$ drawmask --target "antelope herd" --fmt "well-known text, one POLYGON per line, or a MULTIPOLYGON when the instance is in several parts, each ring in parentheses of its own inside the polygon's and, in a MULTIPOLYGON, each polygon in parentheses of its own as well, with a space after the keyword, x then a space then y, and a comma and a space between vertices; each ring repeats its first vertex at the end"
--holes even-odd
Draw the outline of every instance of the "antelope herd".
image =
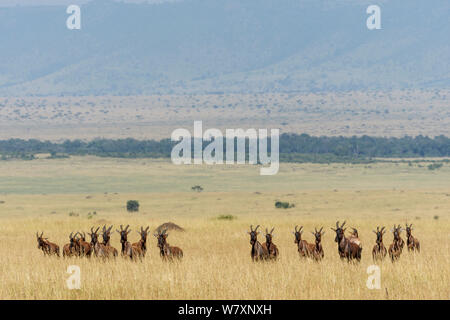
MULTIPOLYGON (((69 242, 63 246, 63 257, 79 256, 109 258, 118 256, 118 250, 110 245, 112 225, 108 228, 104 225, 99 235, 100 226, 95 231, 93 226, 88 234, 91 238, 90 242, 86 242, 86 234, 82 232, 71 232, 69 236, 69 242), (99 242, 100 235, 104 241, 99 242)), ((406 230, 406 243, 408 250, 420 252, 420 241, 412 235, 412 224, 406 224, 406 229, 396 225, 390 230, 393 234, 393 241, 388 250, 383 243, 383 236, 386 232, 385 227, 377 227, 375 232, 376 238, 372 253, 373 261, 384 260, 388 253, 392 262, 399 259, 405 243, 400 235, 402 231, 406 230)), ((349 236, 344 235, 347 229, 345 220, 341 225, 337 220, 335 228, 331 228, 336 234, 335 238, 339 257, 348 261, 361 261, 362 246, 357 229, 353 228, 349 236)), ((251 257, 253 261, 276 260, 279 256, 279 251, 273 240, 273 227, 270 232, 265 228, 265 242, 261 244, 257 238, 260 233, 258 224, 254 230, 252 224, 248 233, 250 235, 251 257)), ((309 258, 317 262, 324 258, 324 251, 322 245, 322 237, 325 233, 322 226, 318 231, 315 227, 313 234, 315 243, 310 243, 302 239, 303 226, 295 226, 293 233, 295 237, 294 242, 297 246, 297 250, 301 258, 309 258)), ((137 231, 140 236, 140 241, 131 244, 127 239, 131 231, 128 224, 125 228, 120 224, 120 230, 115 229, 120 236, 121 250, 121 255, 132 260, 141 259, 145 257, 147 249, 147 237, 150 232, 148 226, 137 231)), ((171 246, 167 243, 167 229, 163 229, 154 234, 157 239, 157 245, 162 259, 167 261, 180 260, 183 256, 183 252, 179 247, 171 246)), ((59 246, 45 238, 37 232, 36 235, 39 249, 43 251, 44 255, 53 255, 60 256, 59 246)))
MULTIPOLYGON (((335 228, 331 228, 336 234, 335 241, 337 244, 339 257, 348 261, 361 261, 362 246, 357 229, 353 227, 351 233, 347 238, 345 235, 345 220, 341 225, 337 220, 335 228)), ((314 243, 310 243, 302 239, 303 230, 303 226, 295 226, 293 233, 295 237, 294 243, 297 245, 298 252, 301 258, 310 258, 316 261, 320 261, 324 256, 323 248, 321 243, 322 237, 325 233, 322 226, 318 231, 316 227, 313 233, 314 239, 314 243)), ((273 228, 269 233, 266 227, 266 242, 262 244, 257 240, 259 224, 254 230, 251 224, 249 233, 251 248, 251 257, 253 261, 268 260, 274 260, 279 256, 277 246, 273 243, 273 228)), ((396 261, 400 256, 404 245, 404 241, 400 236, 401 231, 405 230, 400 225, 394 226, 392 230, 394 237, 393 242, 389 248, 389 255, 392 262, 396 261)), ((373 231, 376 235, 376 243, 372 251, 373 261, 383 260, 387 254, 386 248, 383 243, 383 236, 386 228, 377 226, 377 231, 373 231)), ((406 224, 407 240, 407 246, 409 251, 420 251, 420 244, 417 238, 413 237, 411 233, 412 229, 412 225, 406 224)))
MULTIPOLYGON (((103 258, 113 258, 118 256, 118 250, 110 245, 112 225, 108 228, 104 225, 99 235, 99 226, 95 231, 93 226, 88 234, 91 238, 90 242, 86 242, 86 234, 83 232, 70 233, 69 238, 69 242, 63 246, 63 257, 68 257, 75 256, 88 258, 92 256, 103 258), (99 236, 104 240, 99 243, 99 236)), ((132 245, 128 240, 128 236, 131 231, 128 224, 125 228, 120 224, 120 230, 115 229, 120 236, 121 250, 121 255, 132 260, 141 259, 145 256, 147 249, 147 235, 150 233, 148 225, 145 229, 142 226, 137 232, 140 236, 140 240, 132 245)), ((177 247, 173 247, 168 244, 166 240, 168 236, 167 228, 154 234, 158 241, 157 247, 159 248, 161 257, 165 260, 182 259, 183 253, 181 249, 177 247)), ((36 235, 39 249, 43 251, 44 255, 53 255, 60 256, 59 246, 49 241, 43 237, 43 231, 40 235, 37 231, 36 235)))

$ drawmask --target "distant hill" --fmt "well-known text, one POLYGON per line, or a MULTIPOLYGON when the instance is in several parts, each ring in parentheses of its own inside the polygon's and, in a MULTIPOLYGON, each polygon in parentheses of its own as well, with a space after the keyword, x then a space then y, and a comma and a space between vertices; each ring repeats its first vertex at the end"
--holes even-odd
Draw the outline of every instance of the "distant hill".
POLYGON ((386 0, 377 2, 381 6, 382 29, 371 31, 366 28, 366 8, 373 1, 289 0, 187 0, 173 3, 151 4, 128 4, 102 0, 90 2, 82 6, 82 30, 70 31, 65 28, 66 15, 64 6, 48 6, 0 8, 0 95, 125 95, 182 93, 328 91, 406 88, 448 88, 450 84, 450 2, 446 0, 421 1, 417 0, 405 1, 386 0))

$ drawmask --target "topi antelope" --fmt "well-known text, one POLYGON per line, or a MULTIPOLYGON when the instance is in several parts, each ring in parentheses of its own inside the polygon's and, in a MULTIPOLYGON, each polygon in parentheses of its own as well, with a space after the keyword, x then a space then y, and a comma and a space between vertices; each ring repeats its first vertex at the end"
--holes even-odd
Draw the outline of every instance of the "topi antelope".
POLYGON ((79 237, 78 241, 80 248, 80 255, 85 255, 83 256, 90 257, 91 255, 93 250, 89 242, 86 241, 86 236, 85 232, 81 233, 82 232, 77 232, 78 235, 79 233, 80 239, 79 237))
POLYGON ((321 228, 318 232, 317 228, 315 228, 315 232, 311 232, 315 237, 315 243, 313 248, 310 249, 312 249, 311 256, 314 260, 318 261, 324 258, 324 253, 321 242, 321 238, 325 233, 325 231, 322 232, 323 228, 322 226, 321 228))
POLYGON ((353 230, 349 238, 348 238, 350 242, 355 244, 362 248, 361 241, 360 241, 358 232, 356 228, 351 227, 352 231, 353 230))
POLYGON ((180 260, 183 256, 183 252, 180 248, 172 246, 170 246, 167 242, 168 233, 167 235, 167 229, 163 229, 165 230, 160 231, 156 234, 153 235, 158 239, 157 247, 160 249, 160 256, 161 256, 163 260, 167 260, 171 261, 175 258, 180 260))
POLYGON ((299 226, 295 226, 295 232, 293 232, 295 239, 294 243, 296 243, 298 248, 298 250, 300 257, 307 257, 308 253, 308 245, 307 241, 301 239, 303 226, 301 226, 297 231, 297 227, 299 226))
POLYGON ((393 262, 399 259, 402 252, 403 247, 404 243, 403 239, 400 236, 402 229, 400 225, 399 224, 397 228, 394 224, 394 228, 390 231, 392 232, 394 237, 393 242, 390 246, 389 249, 389 255, 391 259, 392 263, 393 262))
POLYGON ((132 246, 136 252, 139 257, 145 257, 145 256, 147 249, 146 243, 147 239, 147 235, 150 233, 148 225, 146 229, 145 228, 144 230, 142 226, 141 227, 140 231, 137 231, 138 234, 140 234, 141 238, 137 243, 133 243, 132 246))
POLYGON ((69 240, 70 242, 64 245, 63 248, 63 257, 78 256, 80 255, 80 247, 78 241, 78 239, 76 239, 76 235, 78 234, 73 235, 73 232, 71 232, 69 236, 69 240))
POLYGON ((411 231, 415 229, 412 228, 412 224, 408 225, 406 222, 407 243, 408 252, 409 251, 415 251, 420 252, 420 243, 418 239, 412 236, 412 235, 411 231))
POLYGON ((266 242, 262 244, 262 245, 268 253, 269 254, 268 258, 271 259, 276 260, 279 255, 279 251, 277 247, 273 242, 273 235, 274 227, 269 233, 267 228, 266 227, 266 232, 265 236, 266 238, 266 242))
POLYGON ((331 229, 336 232, 335 242, 339 243, 338 244, 338 252, 341 259, 345 258, 349 261, 355 259, 359 262, 361 259, 361 253, 362 249, 357 244, 352 242, 347 238, 345 236, 345 232, 346 228, 343 228, 346 222, 344 221, 340 227, 338 220, 336 223, 336 229, 332 228, 331 229))
POLYGON ((59 247, 58 245, 49 241, 48 242, 48 238, 43 238, 43 233, 42 231, 40 236, 37 231, 36 234, 38 245, 38 249, 40 249, 43 251, 44 255, 50 255, 54 254, 58 256, 59 257, 60 256, 60 252, 59 247))
POLYGON ((110 243, 112 225, 108 228, 104 225, 102 229, 102 233, 103 241, 102 245, 104 246, 108 256, 112 256, 115 257, 119 254, 118 253, 117 249, 111 246, 110 243))
POLYGON ((120 225, 120 231, 116 229, 116 231, 120 234, 121 238, 120 241, 122 246, 121 251, 122 256, 127 257, 131 259, 135 258, 137 254, 136 250, 133 248, 131 244, 127 239, 128 234, 131 232, 131 229, 129 230, 128 231, 129 225, 127 225, 124 230, 122 225, 120 225))
POLYGON ((99 242, 98 239, 98 235, 97 233, 99 229, 99 227, 94 231, 92 226, 91 229, 91 233, 87 233, 90 235, 91 239, 91 244, 90 242, 91 247, 93 250, 94 255, 98 257, 105 258, 109 257, 109 252, 104 245, 99 242))
POLYGON ((251 253, 251 257, 253 261, 265 260, 269 258, 269 254, 266 248, 257 240, 257 236, 260 232, 257 231, 259 225, 253 230, 252 224, 250 227, 250 232, 247 233, 250 235, 251 253))
POLYGON ((383 229, 385 229, 384 225, 380 230, 378 225, 377 226, 377 231, 373 230, 377 237, 376 241, 376 245, 373 248, 372 252, 373 260, 375 261, 384 259, 387 253, 387 250, 383 243, 383 235, 387 232, 383 229))

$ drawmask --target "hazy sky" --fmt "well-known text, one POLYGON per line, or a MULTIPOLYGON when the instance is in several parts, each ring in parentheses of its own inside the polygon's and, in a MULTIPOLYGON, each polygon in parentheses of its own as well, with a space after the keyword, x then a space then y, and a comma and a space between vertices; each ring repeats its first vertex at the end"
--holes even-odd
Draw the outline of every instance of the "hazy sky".
MULTIPOLYGON (((29 5, 35 5, 33 6, 42 5, 60 5, 79 4, 83 4, 93 0, 0 0, 0 7, 3 6, 29 5)), ((152 3, 169 2, 177 1, 175 0, 110 0, 113 1, 117 1, 129 3, 138 3, 147 2, 152 3)))

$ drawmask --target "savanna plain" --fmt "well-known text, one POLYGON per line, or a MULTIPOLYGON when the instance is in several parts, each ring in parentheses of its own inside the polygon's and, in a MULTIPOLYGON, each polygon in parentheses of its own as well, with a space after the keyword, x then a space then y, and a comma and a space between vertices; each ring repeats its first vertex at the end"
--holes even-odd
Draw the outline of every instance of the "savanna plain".
MULTIPOLYGON (((446 164, 437 170, 428 170, 426 162, 383 162, 368 164, 301 164, 281 163, 279 174, 272 176, 259 176, 259 167, 250 165, 189 165, 177 166, 166 160, 72 157, 68 159, 49 159, 0 161, 0 298, 5 299, 450 299, 449 241, 450 237, 450 166, 446 164), (130 261, 119 256, 115 259, 46 257, 37 247, 36 232, 43 231, 45 236, 62 248, 72 231, 86 231, 107 224, 115 229, 130 224, 129 242, 137 242, 140 236, 135 232, 142 226, 150 226, 147 256, 141 261, 130 261), (421 253, 415 254, 404 250, 398 262, 392 263, 388 258, 378 263, 381 273, 381 289, 370 289, 365 285, 368 278, 367 268, 373 264, 371 252, 376 240, 373 231, 378 226, 387 226, 384 241, 386 248, 392 241, 391 227, 396 223, 404 226, 406 222, 413 224, 413 235, 421 241, 421 253), (361 263, 349 263, 340 260, 332 229, 338 220, 358 229, 363 249, 361 263), (280 250, 280 257, 276 262, 254 263, 250 259, 249 225, 260 225, 262 230, 274 228, 274 242, 280 250), (312 231, 323 226, 326 232, 322 239, 325 256, 321 262, 299 259, 293 233, 295 225, 304 227, 303 239, 313 243, 312 231), (168 243, 182 248, 184 256, 181 262, 165 262, 161 260, 153 233, 156 227, 165 222, 174 222, 186 231, 169 231, 168 243), (81 289, 69 290, 66 283, 68 265, 79 265, 81 273, 81 289), (139 212, 126 212, 126 200, 139 200, 139 212), (288 209, 275 208, 275 201, 286 201, 296 206, 288 209), (190 189, 199 184, 204 190, 199 192, 190 189)), ((115 231, 111 244, 120 251, 119 235, 115 231)), ((258 239, 264 242, 263 231, 258 239)))

